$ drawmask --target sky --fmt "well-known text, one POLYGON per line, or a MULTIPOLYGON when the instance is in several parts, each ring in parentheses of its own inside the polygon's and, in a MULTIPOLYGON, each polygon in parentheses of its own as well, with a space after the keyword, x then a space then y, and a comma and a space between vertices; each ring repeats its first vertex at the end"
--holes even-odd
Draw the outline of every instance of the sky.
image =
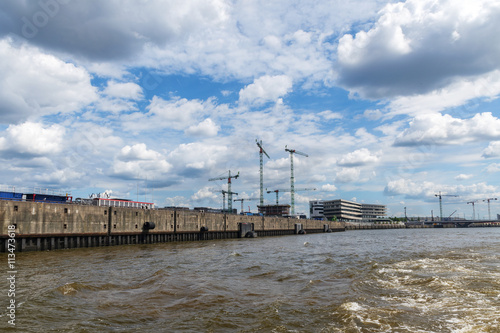
MULTIPOLYGON (((443 195, 443 216, 472 218, 474 201, 475 218, 488 218, 488 204, 482 200, 500 197, 500 3, 496 0, 461 1, 433 0, 381 1, 376 0, 328 1, 164 0, 134 1, 130 0, 51 0, 29 1, 5 0, 0 2, 0 185, 49 189, 85 198, 94 193, 108 193, 113 197, 155 202, 158 207, 173 206, 222 208, 222 190, 227 190, 227 180, 208 180, 240 172, 238 178, 232 180, 232 191, 239 194, 234 198, 259 198, 259 139, 270 158, 264 157, 264 189, 290 189, 290 157, 284 147, 309 155, 293 155, 295 188, 312 189, 295 192, 295 212, 309 213, 308 201, 342 199, 387 206, 388 216, 421 216, 439 215, 438 192, 443 195)), ((256 211, 258 200, 244 201, 244 210, 256 211)), ((500 200, 490 202, 491 215, 500 214, 500 200)), ((279 192, 280 203, 290 203, 290 192, 279 192)), ((275 203, 275 193, 264 194, 266 205, 275 203)))

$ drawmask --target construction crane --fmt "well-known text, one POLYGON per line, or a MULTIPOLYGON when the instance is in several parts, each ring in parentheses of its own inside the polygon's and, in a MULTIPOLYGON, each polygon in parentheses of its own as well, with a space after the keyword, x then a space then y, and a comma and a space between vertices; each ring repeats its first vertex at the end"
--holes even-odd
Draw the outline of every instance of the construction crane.
POLYGON ((491 200, 497 200, 497 198, 487 198, 489 199, 484 199, 483 202, 487 201, 488 203, 488 219, 491 221, 490 203, 491 200))
MULTIPOLYGON (((229 190, 225 191, 228 195, 228 209, 231 213, 232 211, 232 196, 233 192, 231 192, 231 180, 232 178, 236 179, 239 177, 239 173, 238 171, 237 175, 231 175, 231 171, 229 169, 228 174, 228 176, 211 178, 208 180, 211 181, 222 180, 227 179, 228 181, 228 189, 229 190)), ((225 194, 223 190, 223 194, 225 198, 225 194)))
MULTIPOLYGON (((265 189, 267 190, 267 193, 275 192, 276 194, 276 205, 280 205, 279 204, 278 196, 279 192, 289 192, 292 190, 288 189, 284 189, 270 190, 265 189)), ((297 188, 299 189, 295 189, 295 191, 312 191, 317 189, 315 188, 297 188)))
POLYGON ((472 204, 473 210, 473 216, 472 220, 475 220, 475 203, 479 202, 479 200, 475 200, 473 201, 467 202, 467 204, 472 204))
POLYGON ((294 177, 293 158, 293 154, 296 154, 308 157, 308 155, 302 152, 297 151, 293 149, 288 149, 286 145, 284 150, 290 153, 291 173, 290 181, 291 187, 290 186, 291 198, 291 214, 293 215, 295 214, 294 203, 294 196, 295 192, 294 185, 294 177))
POLYGON ((459 197, 456 195, 443 195, 442 196, 441 191, 439 191, 439 194, 435 194, 436 197, 439 197, 440 211, 440 221, 443 221, 443 217, 442 204, 442 197, 444 196, 455 197, 459 197))
MULTIPOLYGON (((262 140, 258 141, 256 138, 256 143, 260 150, 259 154, 260 156, 260 206, 263 206, 264 204, 263 185, 263 154, 264 154, 269 158, 270 158, 268 154, 265 151, 262 146, 262 140)), ((243 206, 243 200, 242 202, 242 208, 243 206)), ((243 212, 243 207, 242 210, 243 212)))
POLYGON ((260 200, 258 199, 260 198, 242 198, 238 199, 234 199, 233 201, 241 201, 241 214, 243 211, 244 201, 260 200))
MULTIPOLYGON (((234 195, 238 195, 239 194, 235 192, 231 192, 223 190, 222 189, 223 199, 223 212, 227 211, 225 209, 225 195, 227 194, 231 194, 231 197, 234 193, 234 195)), ((228 209, 231 214, 232 212, 232 206, 231 204, 231 208, 228 209)))

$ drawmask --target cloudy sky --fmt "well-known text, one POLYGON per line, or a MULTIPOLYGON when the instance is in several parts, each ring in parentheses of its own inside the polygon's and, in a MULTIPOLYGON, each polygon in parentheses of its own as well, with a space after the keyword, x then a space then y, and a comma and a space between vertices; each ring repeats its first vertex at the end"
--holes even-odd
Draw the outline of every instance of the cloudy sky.
MULTIPOLYGON (((486 199, 500 196, 500 3, 496 0, 322 1, 166 0, 135 1, 129 0, 51 0, 29 1, 5 0, 0 2, 0 185, 56 189, 79 198, 106 191, 117 197, 153 201, 159 206, 199 206, 222 207, 222 192, 227 182, 207 179, 241 172, 231 188, 242 198, 259 198, 259 153, 255 140, 259 138, 270 157, 264 161, 264 188, 289 189, 290 161, 284 146, 307 153, 309 157, 294 155, 295 187, 318 190, 296 192, 296 212, 307 212, 309 199, 343 199, 388 205, 389 216, 402 216, 406 206, 409 216, 439 215, 438 192, 459 197, 443 197, 444 216, 472 217, 471 201, 481 200, 475 204, 476 216, 488 217, 486 199)), ((290 203, 290 193, 280 193, 280 203, 290 203)), ((256 210, 257 201, 247 201, 244 209, 256 210)), ((492 214, 500 213, 500 203, 491 202, 492 214)), ((275 194, 265 194, 266 204, 275 202, 275 194)))

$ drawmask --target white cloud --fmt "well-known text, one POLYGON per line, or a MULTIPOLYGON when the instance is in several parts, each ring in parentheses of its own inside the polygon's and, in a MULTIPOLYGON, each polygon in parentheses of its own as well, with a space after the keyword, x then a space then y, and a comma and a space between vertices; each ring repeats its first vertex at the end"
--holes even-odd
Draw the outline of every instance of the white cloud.
POLYGON ((337 171, 336 181, 342 183, 346 183, 355 182, 359 180, 360 178, 360 169, 358 168, 342 168, 338 173, 337 171))
POLYGON ((185 133, 189 135, 195 136, 208 137, 216 136, 220 128, 217 124, 215 124, 209 117, 202 122, 197 125, 193 125, 186 129, 185 133))
POLYGON ((335 185, 331 184, 326 184, 321 186, 321 191, 330 192, 334 192, 338 189, 337 188, 335 185))
POLYGON ((140 143, 132 146, 126 145, 128 146, 123 147, 117 157, 119 160, 123 161, 146 160, 153 160, 161 158, 161 154, 157 152, 152 150, 148 150, 146 144, 140 143))
POLYGON ((354 36, 347 34, 340 39, 338 48, 339 80, 342 84, 365 97, 378 98, 426 93, 447 86, 457 78, 483 74, 500 69, 499 59, 500 55, 498 28, 500 24, 500 7, 496 0, 481 0, 467 3, 454 1, 438 0, 409 0, 386 5, 372 28, 367 31, 360 31, 354 36))
POLYGON ((362 148, 347 154, 336 163, 341 166, 359 166, 376 163, 380 159, 376 155, 372 154, 367 148, 362 148))
POLYGON ((218 196, 218 195, 214 193, 210 187, 203 187, 203 188, 199 190, 194 194, 190 198, 194 201, 202 201, 207 199, 212 200, 217 200, 218 196))
POLYGON ((331 120, 342 119, 343 117, 341 113, 337 112, 333 112, 330 110, 326 110, 319 113, 317 114, 327 120, 331 120))
POLYGON ((493 141, 495 142, 490 142, 489 146, 483 151, 482 157, 485 158, 493 158, 500 157, 500 141, 493 141))
POLYGON ((84 176, 84 173, 82 172, 71 169, 63 169, 61 170, 57 170, 53 172, 49 173, 45 173, 38 175, 34 175, 33 179, 40 183, 54 184, 58 184, 60 185, 65 184, 69 184, 74 183, 84 176))
MULTIPOLYGON (((180 145, 174 150, 168 154, 168 158, 174 166, 176 173, 189 177, 201 176, 200 172, 207 172, 216 166, 219 161, 226 161, 228 158, 228 147, 220 145, 198 142, 192 142, 194 143, 182 144, 180 145)), ((208 178, 210 176, 204 175, 208 178)))
POLYGON ((68 113, 77 111, 93 102, 97 99, 96 89, 90 84, 91 77, 85 69, 63 61, 52 55, 43 52, 32 46, 14 44, 10 38, 0 40, 0 77, 0 118, 2 123, 15 122, 33 117, 59 113, 68 113))
POLYGON ((103 90, 103 94, 113 98, 127 99, 132 100, 139 100, 143 98, 142 87, 135 83, 131 82, 117 82, 113 80, 108 81, 107 87, 103 90))
POLYGON ((166 176, 173 166, 159 153, 152 150, 148 150, 145 144, 137 144, 133 146, 125 146, 116 156, 112 169, 112 175, 125 179, 155 179, 155 181, 161 182, 166 176))
POLYGON ((489 173, 493 173, 500 172, 500 163, 492 163, 486 167, 485 171, 489 173))
MULTIPOLYGON (((468 185, 455 185, 437 184, 428 181, 420 182, 415 182, 408 179, 402 178, 388 182, 384 192, 388 195, 406 195, 407 197, 424 199, 433 197, 440 192, 444 195, 457 195, 460 197, 466 197, 467 199, 474 198, 479 198, 483 196, 488 196, 497 191, 497 187, 483 183, 468 185)), ((457 200, 450 197, 450 200, 457 200)))
POLYGON ((162 98, 154 95, 149 105, 146 108, 149 112, 145 114, 141 112, 134 113, 121 117, 124 121, 123 126, 127 129, 135 132, 144 131, 149 131, 153 129, 159 129, 170 128, 176 130, 185 130, 198 123, 198 119, 213 111, 216 107, 213 104, 212 98, 206 101, 196 100, 190 100, 183 98, 174 97, 168 100, 162 98))
POLYGON ((473 175, 469 174, 461 174, 457 176, 456 175, 455 180, 456 180, 460 181, 469 179, 473 177, 473 175))
POLYGON ((487 74, 464 78, 457 78, 447 86, 425 94, 415 94, 408 96, 402 96, 392 99, 387 106, 387 118, 402 114, 407 114, 413 116, 424 113, 433 113, 442 111, 451 108, 462 106, 462 110, 466 113, 470 113, 474 110, 473 106, 467 104, 468 102, 473 105, 482 100, 489 101, 496 99, 500 93, 500 70, 496 70, 487 74))
POLYGON ((48 126, 38 123, 27 122, 19 125, 10 125, 5 131, 4 136, 0 137, 0 151, 11 156, 22 155, 27 155, 32 157, 56 154, 63 149, 65 131, 64 127, 55 124, 50 126, 48 126))
POLYGON ((285 75, 271 76, 267 75, 257 79, 251 84, 242 89, 239 94, 240 103, 249 104, 261 105, 271 101, 276 101, 288 93, 292 90, 292 79, 285 75))
POLYGON ((472 118, 468 119, 458 119, 446 114, 445 115, 437 114, 426 114, 415 117, 410 123, 410 127, 397 136, 394 143, 397 146, 434 145, 456 145, 474 141, 500 139, 500 119, 485 111, 485 113, 477 114, 472 118))

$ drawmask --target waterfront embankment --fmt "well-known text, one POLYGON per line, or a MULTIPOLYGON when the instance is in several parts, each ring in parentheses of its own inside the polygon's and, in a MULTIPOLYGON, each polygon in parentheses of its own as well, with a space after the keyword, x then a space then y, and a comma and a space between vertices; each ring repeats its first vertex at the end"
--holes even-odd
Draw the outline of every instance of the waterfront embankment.
POLYGON ((38 251, 70 248, 91 247, 133 244, 145 244, 178 241, 190 241, 252 237, 292 235, 294 234, 345 231, 344 222, 323 221, 304 219, 292 219, 286 218, 212 213, 182 209, 148 209, 92 206, 18 201, 0 201, 0 251, 5 252, 9 251, 9 241, 14 234, 15 251, 38 251))

